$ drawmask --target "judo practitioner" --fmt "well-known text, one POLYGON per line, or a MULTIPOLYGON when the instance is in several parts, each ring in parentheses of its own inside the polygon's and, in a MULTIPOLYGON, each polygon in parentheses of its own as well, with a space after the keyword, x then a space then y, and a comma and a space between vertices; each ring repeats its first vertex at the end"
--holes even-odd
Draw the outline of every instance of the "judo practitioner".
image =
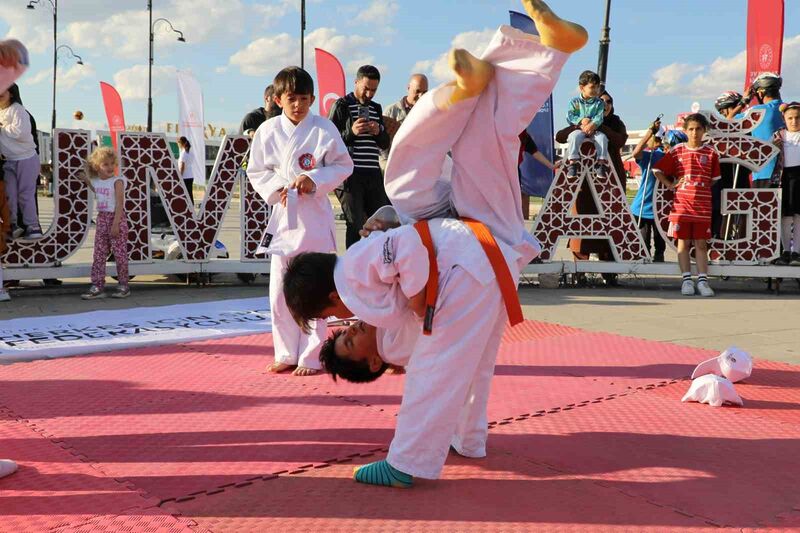
POLYGON ((399 131, 386 170, 386 189, 402 220, 420 222, 370 234, 339 258, 329 254, 302 254, 290 263, 283 282, 288 306, 300 324, 316 318, 358 316, 363 320, 338 339, 346 351, 325 359, 325 370, 353 381, 370 381, 385 371, 394 349, 406 350, 407 376, 396 430, 387 459, 358 468, 354 476, 359 482, 409 488, 414 476, 438 479, 450 447, 468 457, 484 457, 487 432, 486 408, 495 360, 506 321, 516 323, 523 320, 516 289, 520 271, 541 249, 526 230, 521 215, 517 168, 518 136, 550 93, 567 58, 587 41, 582 27, 557 18, 543 2, 527 0, 524 6, 536 23, 541 39, 506 26, 499 28, 481 60, 460 49, 452 52, 449 59, 457 81, 437 88, 419 100, 399 131), (419 328, 421 322, 425 335, 408 336, 408 323, 419 328), (448 151, 452 151, 452 172, 443 174, 448 151))
POLYGON ((254 135, 247 168, 247 175, 254 189, 273 209, 266 229, 268 244, 267 252, 271 254, 269 295, 275 358, 269 370, 276 373, 293 370, 295 375, 308 375, 317 373, 321 369, 318 357, 321 344, 327 333, 327 323, 323 320, 318 320, 308 334, 300 329, 288 309, 281 289, 283 273, 290 258, 302 252, 336 252, 334 216, 328 195, 352 173, 353 162, 335 126, 326 118, 310 114, 310 107, 315 100, 313 80, 307 72, 297 67, 287 67, 277 75, 273 84, 275 101, 282 109, 282 114, 263 123, 254 135))

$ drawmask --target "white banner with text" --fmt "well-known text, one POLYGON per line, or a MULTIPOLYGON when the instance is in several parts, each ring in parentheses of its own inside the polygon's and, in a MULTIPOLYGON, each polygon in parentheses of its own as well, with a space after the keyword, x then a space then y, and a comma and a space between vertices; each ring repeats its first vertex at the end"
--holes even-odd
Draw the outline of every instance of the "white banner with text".
POLYGON ((71 315, 20 318, 0 321, 0 363, 90 354, 136 347, 171 344, 271 332, 271 317, 267 298, 252 298, 154 307, 96 311, 71 315))

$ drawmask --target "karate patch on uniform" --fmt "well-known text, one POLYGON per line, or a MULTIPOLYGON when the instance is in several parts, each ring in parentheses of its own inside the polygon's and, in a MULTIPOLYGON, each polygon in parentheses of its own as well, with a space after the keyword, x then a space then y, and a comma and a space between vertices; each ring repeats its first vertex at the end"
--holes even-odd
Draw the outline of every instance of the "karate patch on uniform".
POLYGON ((306 171, 314 169, 316 165, 316 161, 313 154, 308 153, 304 153, 299 157, 298 162, 301 169, 306 171))

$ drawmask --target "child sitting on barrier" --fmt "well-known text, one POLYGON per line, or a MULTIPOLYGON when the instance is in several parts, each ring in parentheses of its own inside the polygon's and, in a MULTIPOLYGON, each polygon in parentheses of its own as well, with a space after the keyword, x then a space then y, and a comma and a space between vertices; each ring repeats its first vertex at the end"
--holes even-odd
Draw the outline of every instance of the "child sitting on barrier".
POLYGON ((568 135, 568 177, 576 177, 581 156, 580 148, 584 140, 592 139, 596 147, 597 175, 603 178, 607 176, 608 162, 608 137, 603 133, 598 131, 603 122, 605 110, 605 105, 600 96, 601 81, 597 73, 586 70, 579 76, 579 85, 580 95, 571 99, 569 105, 567 113, 567 121, 578 128, 568 135))
POLYGON ((128 230, 127 219, 124 212, 124 199, 125 181, 123 177, 115 175, 118 162, 116 154, 112 148, 101 147, 94 150, 88 158, 83 178, 90 190, 95 193, 97 209, 95 241, 91 277, 92 285, 88 291, 81 296, 85 300, 104 298, 106 267, 109 249, 113 250, 117 270, 118 288, 112 295, 113 298, 126 298, 130 295, 128 267, 128 230))
POLYGON ((688 141, 673 148, 656 164, 653 173, 664 186, 675 191, 675 198, 669 217, 670 224, 668 236, 678 240, 678 257, 683 279, 681 290, 683 295, 690 296, 695 294, 695 284, 692 280, 690 258, 690 243, 694 243, 698 275, 697 280, 697 291, 704 297, 714 296, 714 292, 708 284, 708 253, 707 240, 711 238, 712 192, 712 184, 721 178, 719 156, 715 149, 708 145, 703 145, 703 138, 708 128, 708 120, 703 114, 695 113, 685 117, 683 125, 688 141), (677 178, 674 182, 668 176, 677 178))

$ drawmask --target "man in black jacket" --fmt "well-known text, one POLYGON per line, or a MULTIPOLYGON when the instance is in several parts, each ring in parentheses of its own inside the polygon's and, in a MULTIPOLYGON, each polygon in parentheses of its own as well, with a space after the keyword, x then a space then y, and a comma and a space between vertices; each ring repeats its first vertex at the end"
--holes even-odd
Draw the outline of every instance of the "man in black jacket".
POLYGON ((381 106, 372 100, 380 84, 380 73, 374 66, 366 65, 359 68, 356 78, 355 90, 335 102, 330 111, 329 118, 338 128, 354 162, 354 172, 336 192, 346 219, 346 244, 348 248, 359 240, 359 231, 368 218, 380 207, 389 203, 383 184, 383 178, 379 162, 380 150, 389 148, 390 140, 384 126, 381 106))
POLYGON ((255 132, 262 123, 271 118, 281 114, 281 110, 274 100, 274 94, 273 87, 271 84, 264 90, 264 107, 257 108, 248 113, 242 120, 239 133, 247 135, 252 138, 255 132))

